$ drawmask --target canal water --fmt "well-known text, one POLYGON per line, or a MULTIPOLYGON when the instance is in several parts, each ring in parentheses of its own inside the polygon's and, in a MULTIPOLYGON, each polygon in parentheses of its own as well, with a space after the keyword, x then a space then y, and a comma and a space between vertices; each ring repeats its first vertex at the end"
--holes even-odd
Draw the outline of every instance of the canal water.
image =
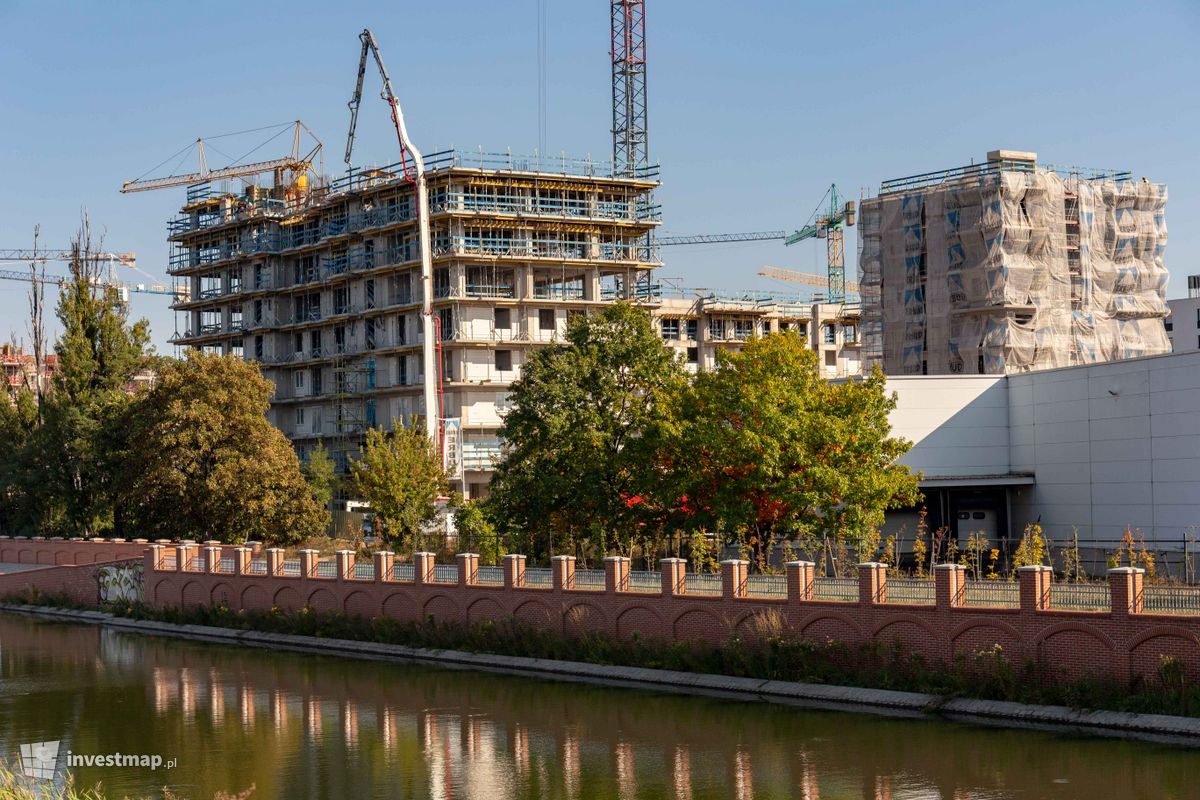
POLYGON ((59 780, 65 758, 116 754, 162 756, 165 766, 75 766, 77 786, 101 782, 110 797, 149 795, 166 785, 183 797, 208 800, 218 791, 238 792, 254 785, 253 798, 497 798, 876 798, 981 798, 1200 798, 1200 753, 1159 745, 723 701, 475 673, 204 644, 0 614, 0 758, 15 765, 20 744, 59 741, 59 780))

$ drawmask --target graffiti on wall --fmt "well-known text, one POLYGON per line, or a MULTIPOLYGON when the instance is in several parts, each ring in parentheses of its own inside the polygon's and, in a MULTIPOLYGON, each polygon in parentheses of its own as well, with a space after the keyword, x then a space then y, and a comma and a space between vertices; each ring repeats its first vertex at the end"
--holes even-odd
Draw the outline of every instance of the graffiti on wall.
POLYGON ((143 563, 138 561, 114 564, 101 567, 97 573, 99 588, 99 599, 101 603, 113 602, 118 603, 143 603, 143 563))

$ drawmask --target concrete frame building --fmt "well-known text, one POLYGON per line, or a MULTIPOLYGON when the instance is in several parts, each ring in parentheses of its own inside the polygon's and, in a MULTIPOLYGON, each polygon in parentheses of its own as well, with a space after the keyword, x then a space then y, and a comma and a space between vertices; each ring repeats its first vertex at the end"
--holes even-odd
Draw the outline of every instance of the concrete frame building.
POLYGON ((815 303, 810 300, 751 292, 725 294, 698 290, 688 294, 681 292, 677 297, 664 296, 651 310, 664 342, 676 351, 689 370, 693 372, 715 368, 718 350, 739 350, 745 341, 753 337, 789 330, 798 330, 817 353, 823 376, 830 378, 841 378, 861 374, 859 323, 860 307, 856 304, 815 303))
MULTIPOLYGON (((190 298, 175 305, 188 322, 174 343, 257 360, 276 388, 268 418, 294 441, 302 458, 323 440, 342 469, 369 426, 412 425, 424 418, 419 251, 413 192, 399 163, 387 167, 356 170, 325 185, 309 186, 276 178, 273 184, 238 189, 206 183, 189 188, 186 206, 170 224, 170 273, 190 290, 190 298)), ((497 435, 508 389, 531 348, 561 340, 568 317, 619 299, 642 301, 653 299, 652 271, 660 262, 647 237, 661 217, 653 201, 657 166, 618 176, 609 166, 591 161, 518 159, 508 155, 446 151, 426 156, 433 262, 435 323, 440 330, 440 417, 447 421, 448 470, 466 496, 482 495, 499 449, 497 435)))

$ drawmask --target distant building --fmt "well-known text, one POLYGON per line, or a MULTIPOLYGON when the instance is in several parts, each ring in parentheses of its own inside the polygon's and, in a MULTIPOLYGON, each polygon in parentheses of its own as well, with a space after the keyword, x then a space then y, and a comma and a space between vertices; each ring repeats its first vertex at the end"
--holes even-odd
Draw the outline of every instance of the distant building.
POLYGON ((1164 265, 1166 185, 1133 180, 1129 173, 1037 164, 1036 153, 996 150, 983 163, 884 181, 878 196, 861 202, 859 221, 864 360, 881 364, 888 375, 1005 374, 1169 353, 1165 329, 1167 272, 1164 265))
POLYGON ((40 375, 35 362, 34 356, 25 352, 22 347, 11 344, 0 345, 0 368, 3 372, 5 388, 11 397, 23 388, 36 391, 39 382, 43 391, 47 391, 58 367, 58 355, 52 353, 44 356, 40 375))
POLYGON ((1185 352, 1200 349, 1200 275, 1192 275, 1187 277, 1188 285, 1188 297, 1168 301, 1170 315, 1165 322, 1166 331, 1173 352, 1185 352))
POLYGON ((717 293, 698 291, 690 297, 664 297, 651 307, 655 323, 665 343, 676 351, 691 371, 710 370, 716 365, 716 355, 719 350, 739 350, 745 341, 753 337, 789 330, 797 330, 817 353, 822 373, 827 379, 861 374, 859 323, 860 311, 858 304, 828 304, 753 293, 717 293))

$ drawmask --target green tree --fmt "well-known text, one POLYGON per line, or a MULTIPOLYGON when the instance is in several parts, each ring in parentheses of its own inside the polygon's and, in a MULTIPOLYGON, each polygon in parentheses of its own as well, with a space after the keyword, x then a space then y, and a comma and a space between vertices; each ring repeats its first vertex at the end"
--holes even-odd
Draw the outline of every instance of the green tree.
POLYGON ((795 332, 751 339, 739 353, 720 352, 716 369, 702 374, 682 393, 668 435, 660 443, 660 463, 669 493, 684 497, 696 523, 713 530, 734 532, 761 566, 780 536, 835 537, 856 546, 870 539, 884 519, 885 509, 910 505, 919 497, 917 476, 895 461, 909 449, 911 443, 890 436, 888 413, 896 405, 879 370, 861 380, 832 383, 822 378, 816 355, 795 332))
POLYGON ((146 362, 149 345, 148 323, 144 320, 129 324, 126 309, 113 286, 107 285, 107 266, 97 256, 100 244, 94 244, 87 216, 71 244, 70 279, 62 285, 56 311, 63 330, 55 348, 59 360, 51 391, 41 408, 43 423, 27 441, 22 456, 25 474, 36 478, 34 490, 26 495, 30 515, 39 519, 38 528, 43 532, 91 536, 114 524, 114 497, 112 453, 113 429, 130 400, 125 388, 133 376, 146 362))
POLYGON ((317 504, 322 508, 327 509, 333 497, 338 481, 334 463, 323 443, 319 442, 302 465, 302 472, 317 504))
POLYGON ((302 474, 298 459, 288 439, 265 419, 273 387, 252 363, 236 358, 189 351, 184 359, 163 367, 153 388, 141 394, 122 417, 122 429, 128 433, 121 459, 121 499, 133 530, 149 538, 188 538, 233 543, 253 539, 286 546, 326 531, 329 514, 319 506, 302 474))
POLYGON ((352 491, 367 502, 379 521, 383 523, 383 537, 407 550, 415 550, 419 543, 422 532, 435 519, 437 498, 450 490, 439 453, 421 428, 398 428, 390 433, 373 427, 368 430, 360 458, 350 463, 352 491))
POLYGON ((529 355, 508 395, 513 407, 506 415, 500 434, 505 444, 505 457, 492 480, 490 503, 504 527, 534 536, 518 545, 537 554, 591 542, 593 550, 603 556, 614 543, 608 538, 615 533, 628 546, 654 514, 639 494, 653 465, 653 449, 646 446, 645 434, 661 417, 661 406, 685 381, 685 371, 656 334, 646 311, 619 302, 592 316, 578 315, 568 323, 565 344, 536 350, 529 355))
POLYGON ((38 406, 36 397, 30 387, 23 387, 11 397, 5 392, 0 392, 0 442, 5 443, 0 449, 0 530, 7 532, 33 532, 40 521, 31 513, 30 492, 36 489, 36 481, 30 473, 28 460, 33 454, 26 451, 27 443, 38 427, 38 406))
POLYGON ((477 552, 483 565, 496 565, 504 552, 497 528, 489 518, 488 507, 484 501, 459 499, 454 508, 454 519, 459 541, 459 548, 465 552, 477 552))

